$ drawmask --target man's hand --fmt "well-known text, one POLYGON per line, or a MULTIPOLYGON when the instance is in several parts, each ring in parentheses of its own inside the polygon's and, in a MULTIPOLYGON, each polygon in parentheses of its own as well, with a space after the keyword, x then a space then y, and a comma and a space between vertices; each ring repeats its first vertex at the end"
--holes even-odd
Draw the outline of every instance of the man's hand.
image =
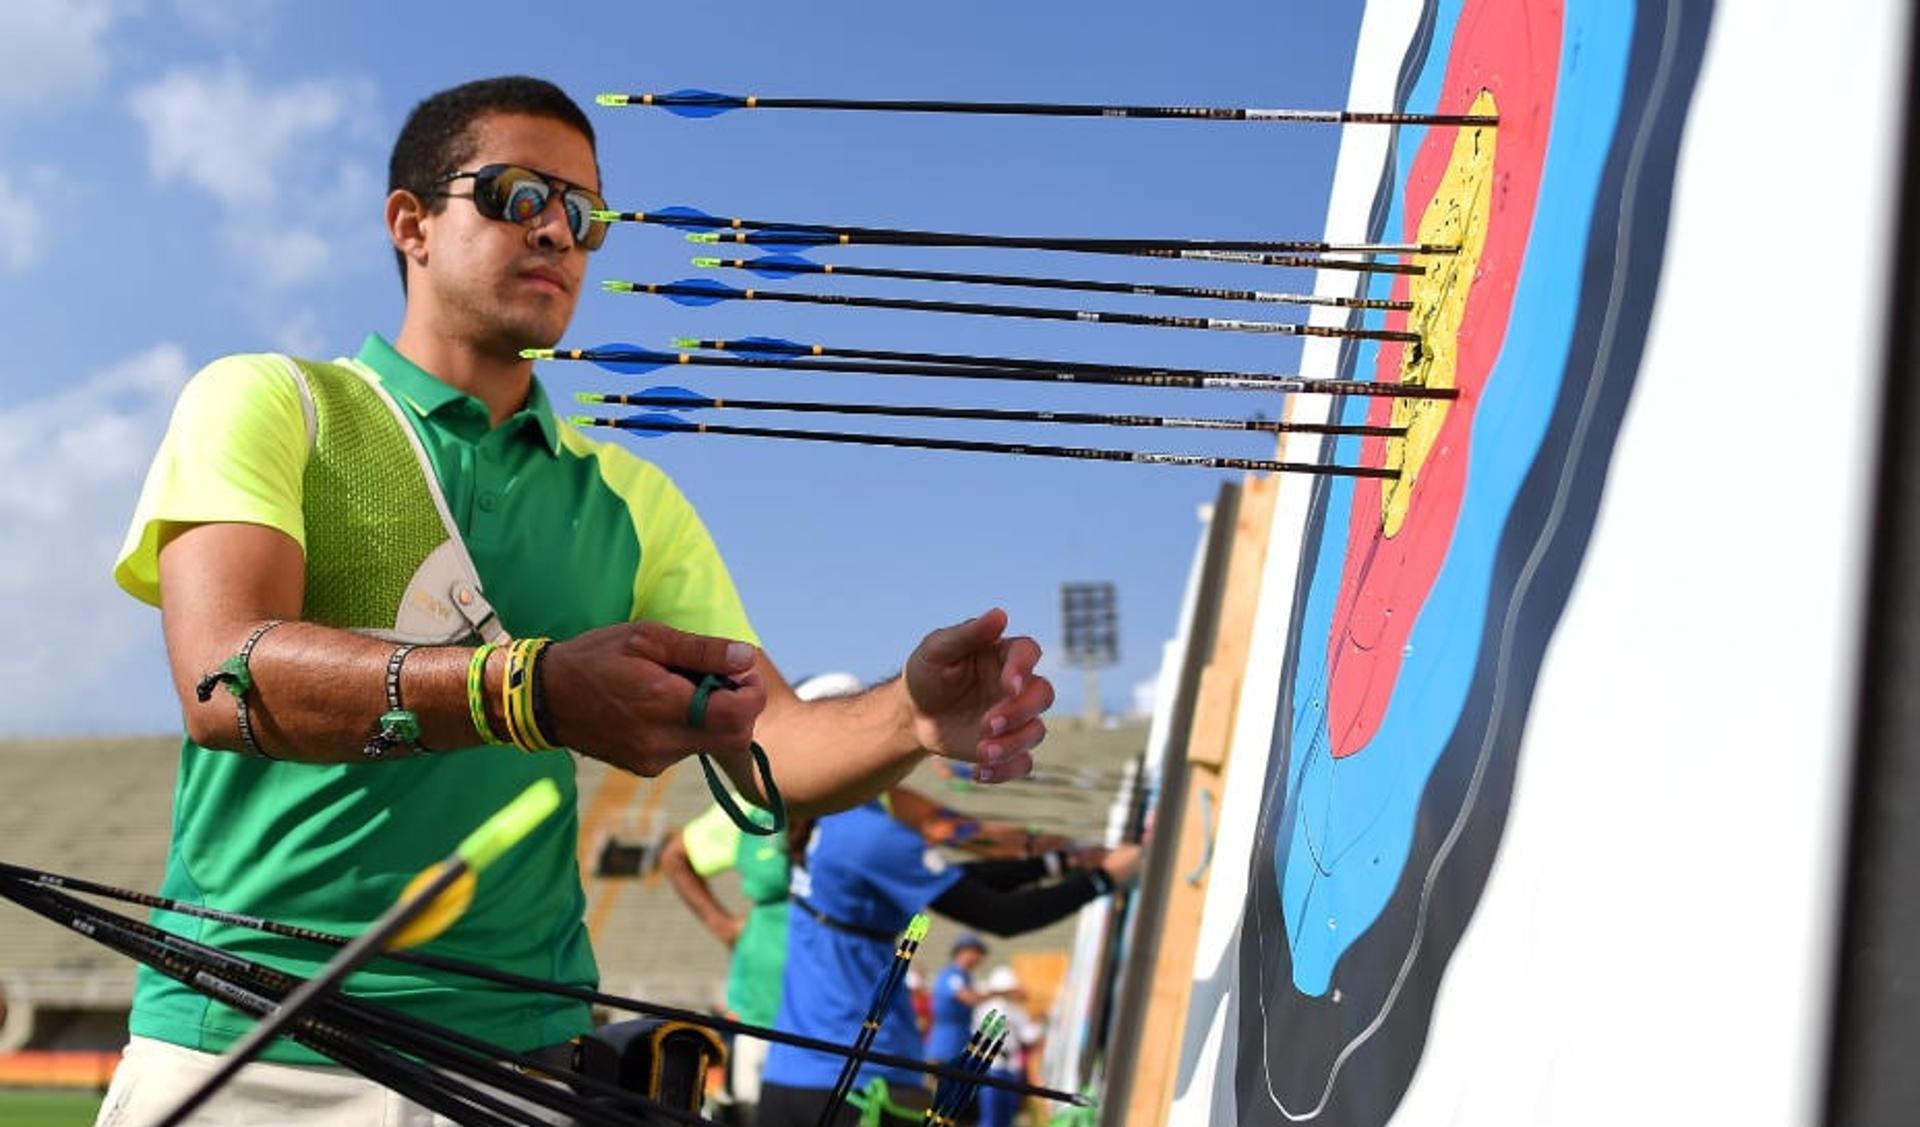
POLYGON ((984 784, 1024 777, 1032 770, 1031 752, 1046 735, 1041 715, 1054 701, 1051 682, 1033 672, 1041 654, 1037 642, 1028 637, 1004 637, 1008 616, 997 608, 971 620, 930 633, 914 651, 902 675, 912 707, 915 732, 923 747, 942 755, 978 763, 974 777, 984 784))
POLYGON ((1098 866, 1103 869, 1112 880, 1116 888, 1130 888, 1137 882, 1144 859, 1142 847, 1135 844, 1124 844, 1109 850, 1098 866))
POLYGON ((544 694, 556 732, 547 733, 559 744, 645 777, 655 776, 696 750, 718 755, 744 754, 767 698, 758 674, 751 671, 757 656, 756 648, 743 642, 682 632, 656 623, 641 622, 604 627, 550 646, 541 659, 544 694), (739 687, 712 691, 700 730, 688 725, 695 686, 676 670, 712 673, 731 678, 739 687))

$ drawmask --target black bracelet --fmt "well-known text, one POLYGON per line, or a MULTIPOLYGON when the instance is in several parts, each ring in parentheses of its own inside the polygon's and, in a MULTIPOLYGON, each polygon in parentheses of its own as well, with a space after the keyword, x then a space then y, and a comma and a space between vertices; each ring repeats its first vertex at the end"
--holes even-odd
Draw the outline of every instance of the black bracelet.
POLYGON ((1116 887, 1113 879, 1104 869, 1096 868, 1086 871, 1095 890, 1094 894, 1096 897, 1110 893, 1116 887))
POLYGON ((372 759, 381 759, 393 748, 415 746, 420 736, 420 728, 417 716, 403 707, 400 692, 401 672, 406 656, 417 647, 410 644, 402 644, 393 651, 388 660, 385 681, 387 709, 380 717, 380 728, 363 747, 363 754, 372 759))
POLYGON ((213 671, 202 677, 196 686, 196 699, 204 704, 210 700, 215 688, 223 684, 234 697, 236 704, 236 725, 245 750, 256 757, 272 760, 276 758, 265 752, 258 743, 252 726, 247 696, 253 687, 250 660, 256 645, 267 632, 282 624, 284 620, 270 619, 255 627, 237 653, 224 661, 213 671))

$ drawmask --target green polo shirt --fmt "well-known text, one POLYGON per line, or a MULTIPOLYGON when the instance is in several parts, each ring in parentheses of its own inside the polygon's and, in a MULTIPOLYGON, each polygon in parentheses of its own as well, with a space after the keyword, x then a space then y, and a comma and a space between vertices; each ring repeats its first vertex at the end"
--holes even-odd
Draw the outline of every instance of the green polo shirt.
MULTIPOLYGON (((538 778, 553 779, 570 801, 482 877, 470 910, 424 950, 574 986, 592 986, 598 978, 584 925, 571 754, 482 747, 388 762, 326 766, 275 762, 203 747, 182 744, 164 896, 334 933, 358 933, 396 898, 412 876, 446 855, 468 831, 538 778)), ((421 441, 487 594, 510 634, 564 638, 611 623, 645 619, 696 632, 757 642, 717 549, 689 503, 660 471, 617 446, 588 439, 557 420, 537 379, 525 408, 495 428, 483 403, 435 379, 373 335, 350 363, 378 376, 421 441)), ((170 529, 206 522, 255 523, 278 529, 306 548, 303 471, 315 426, 292 371, 278 356, 232 356, 208 365, 184 389, 146 482, 114 575, 132 595, 158 605, 157 549, 170 529)), ((589 1027, 585 1005, 379 960, 349 981, 350 993, 515 1049, 552 1044, 589 1027)), ((206 1051, 223 1051, 252 1020, 143 967, 130 1023, 131 1032, 206 1051)), ((331 949, 169 913, 154 915, 167 929, 304 976, 326 961, 331 949)), ((283 1040, 265 1058, 307 1063, 321 1058, 283 1040)))
MULTIPOLYGON (((778 1013, 786 961, 790 865, 786 835, 756 836, 745 835, 717 803, 683 827, 681 837, 690 866, 704 878, 733 867, 738 870, 741 892, 749 902, 748 913, 730 956, 726 1006, 737 1019, 753 1024, 772 1025, 778 1013)), ((751 819, 763 826, 771 824, 771 814, 741 802, 751 819)))

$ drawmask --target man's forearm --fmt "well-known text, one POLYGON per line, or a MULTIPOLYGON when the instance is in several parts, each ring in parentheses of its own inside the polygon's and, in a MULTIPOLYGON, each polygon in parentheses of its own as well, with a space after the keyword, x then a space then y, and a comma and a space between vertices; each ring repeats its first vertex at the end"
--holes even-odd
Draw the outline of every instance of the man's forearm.
MULTIPOLYGON (((915 737, 911 709, 903 683, 895 678, 857 696, 802 702, 781 682, 776 690, 770 683, 769 700, 755 734, 770 759, 775 781, 792 812, 805 816, 825 814, 861 804, 896 784, 915 768, 926 754, 915 737)), ((737 786, 752 800, 764 799, 744 757, 728 757, 726 764, 737 786)))
MULTIPOLYGON (((262 635, 246 663, 253 685, 247 695, 249 717, 257 745, 274 758, 316 763, 366 762, 368 740, 381 728, 380 718, 388 709, 386 679, 395 644, 348 631, 291 620, 262 635)), ((468 702, 467 679, 474 648, 463 646, 422 647, 407 652, 401 666, 400 701, 421 723, 420 747, 443 750, 479 745, 468 702)), ((188 735, 203 746, 244 752, 235 697, 222 686, 201 703, 192 691, 201 676, 238 651, 258 623, 238 622, 184 646, 175 661, 188 735)), ((505 730, 498 703, 506 656, 497 650, 486 663, 484 697, 494 732, 505 730)), ((406 754, 397 747, 386 754, 406 754)))

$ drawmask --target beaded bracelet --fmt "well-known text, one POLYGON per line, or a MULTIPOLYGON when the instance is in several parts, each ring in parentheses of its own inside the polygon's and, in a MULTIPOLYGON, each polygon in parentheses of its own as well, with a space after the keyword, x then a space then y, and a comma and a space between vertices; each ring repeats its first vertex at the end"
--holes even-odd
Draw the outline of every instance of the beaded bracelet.
POLYGON ((209 701, 215 688, 223 684, 235 699, 237 729, 245 749, 254 756, 271 760, 277 758, 266 753, 257 741, 251 722, 247 695, 253 687, 250 660, 255 647, 265 634, 282 624, 284 620, 270 619, 255 627, 237 653, 224 661, 213 671, 202 677, 196 686, 196 698, 201 704, 209 701))
POLYGON ((387 664, 385 680, 385 690, 387 709, 380 717, 380 728, 363 747, 363 754, 372 759, 381 759, 393 748, 410 748, 416 746, 420 736, 420 725, 416 714, 404 708, 400 694, 400 676, 406 656, 417 647, 411 644, 399 645, 391 654, 387 664))

